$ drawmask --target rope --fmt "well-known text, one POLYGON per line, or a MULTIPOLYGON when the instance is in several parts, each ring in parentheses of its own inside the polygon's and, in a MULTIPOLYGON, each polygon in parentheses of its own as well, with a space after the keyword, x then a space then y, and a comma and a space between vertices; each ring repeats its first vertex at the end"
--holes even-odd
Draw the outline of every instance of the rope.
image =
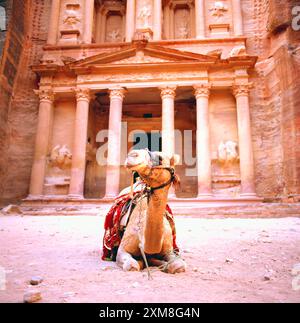
POLYGON ((139 217, 138 228, 139 246, 143 259, 145 263, 148 275, 148 280, 153 280, 153 278, 151 275, 150 269, 148 263, 146 255, 145 255, 143 242, 142 235, 141 221, 142 207, 142 200, 143 194, 139 201, 139 217))

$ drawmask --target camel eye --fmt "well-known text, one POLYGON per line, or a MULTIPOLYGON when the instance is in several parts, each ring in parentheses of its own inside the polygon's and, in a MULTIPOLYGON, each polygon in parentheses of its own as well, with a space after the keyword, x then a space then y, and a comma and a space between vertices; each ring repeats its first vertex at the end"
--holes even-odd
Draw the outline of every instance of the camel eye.
POLYGON ((138 157, 138 154, 136 153, 131 153, 130 156, 133 157, 138 157))

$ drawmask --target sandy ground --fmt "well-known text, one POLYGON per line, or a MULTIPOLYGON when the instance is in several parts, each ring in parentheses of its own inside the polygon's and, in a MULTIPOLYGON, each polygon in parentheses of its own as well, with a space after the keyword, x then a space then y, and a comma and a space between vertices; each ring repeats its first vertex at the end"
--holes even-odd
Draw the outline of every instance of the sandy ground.
POLYGON ((39 290, 42 294, 42 302, 300 302, 300 292, 292 288, 292 280, 298 287, 297 276, 292 276, 292 270, 295 265, 300 263, 300 218, 266 219, 217 219, 211 220, 186 217, 178 217, 176 221, 178 234, 178 242, 188 266, 187 272, 175 275, 165 274, 154 269, 152 273, 153 280, 149 281, 145 272, 124 272, 113 263, 100 261, 104 218, 100 216, 74 217, 30 217, 6 216, 0 218, 0 265, 6 270, 6 290, 0 292, 0 302, 22 302, 24 293, 29 289, 39 290), (38 287, 30 287, 28 281, 34 276, 41 276, 44 280, 38 287))

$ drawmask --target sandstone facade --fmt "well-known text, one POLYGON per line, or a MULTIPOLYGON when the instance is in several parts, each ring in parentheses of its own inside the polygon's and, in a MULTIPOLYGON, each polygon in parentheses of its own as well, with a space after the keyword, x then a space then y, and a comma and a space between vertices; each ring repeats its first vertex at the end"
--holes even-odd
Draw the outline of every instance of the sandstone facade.
MULTIPOLYGON (((2 204, 19 201, 29 195, 32 167, 35 157, 35 138, 38 127, 39 100, 46 98, 40 92, 54 87, 54 110, 46 163, 45 178, 42 179, 44 196, 64 196, 82 191, 87 198, 102 198, 109 193, 114 194, 115 187, 107 187, 107 166, 99 166, 94 157, 99 146, 96 139, 99 129, 108 129, 111 107, 122 114, 112 116, 127 122, 128 132, 139 129, 148 132, 162 130, 163 122, 173 117, 168 114, 171 108, 173 91, 163 92, 157 85, 169 85, 174 81, 177 87, 174 97, 174 128, 182 130, 192 130, 191 149, 193 157, 197 157, 197 142, 202 140, 201 149, 205 147, 203 127, 200 136, 196 137, 197 113, 206 109, 209 115, 211 144, 202 153, 207 157, 206 162, 202 157, 200 170, 207 171, 186 176, 189 165, 183 165, 178 168, 183 184, 178 197, 195 197, 202 189, 204 195, 224 193, 233 198, 241 192, 241 158, 234 160, 228 170, 219 160, 219 143, 232 141, 238 143, 239 155, 247 137, 247 132, 240 143, 237 113, 237 99, 227 87, 234 80, 246 80, 254 85, 249 91, 250 123, 253 152, 255 188, 248 180, 250 174, 245 175, 247 190, 267 200, 298 201, 300 192, 300 108, 300 86, 299 82, 300 54, 299 46, 300 32, 292 29, 292 10, 297 1, 274 1, 244 0, 204 1, 203 13, 197 6, 201 1, 163 1, 157 10, 157 1, 153 1, 148 12, 147 1, 138 3, 135 9, 130 8, 131 1, 62 1, 58 7, 57 30, 53 34, 53 11, 50 0, 32 1, 14 1, 9 2, 11 7, 11 19, 8 27, 1 65, 0 174, 0 195, 2 204), (206 81, 206 77, 197 75, 186 69, 186 78, 172 67, 164 68, 170 61, 199 60, 201 56, 205 65, 215 61, 218 67, 210 71, 209 81, 211 85, 208 102, 202 90, 193 88, 201 81, 206 81), (102 84, 112 85, 149 82, 149 72, 137 70, 140 63, 156 64, 160 80, 155 83, 157 88, 146 86, 143 91, 139 86, 128 87, 124 93, 119 89, 108 92, 104 86, 96 87, 96 65, 102 64, 102 84), (86 103, 89 108, 86 138, 82 139, 82 133, 76 133, 76 120, 82 120, 83 114, 78 115, 79 108, 84 114, 86 103), (235 74, 220 65, 225 63, 224 59, 230 62, 241 74, 235 74), (241 6, 241 20, 235 17, 237 1, 241 6), (84 167, 80 159, 83 147, 87 149, 84 167), (131 12, 135 25, 126 23, 126 16, 131 12), (74 152, 74 137, 78 143, 83 140, 82 147, 74 152), (121 70, 114 75, 105 70, 105 63, 110 69, 121 70), (77 166, 68 165, 68 157, 74 164, 77 156, 77 166), (90 93, 83 92, 87 83, 90 87, 90 93), (77 186, 84 177, 83 188, 77 186), (40 89, 39 97, 32 91, 40 89), (90 72, 86 74, 79 74, 85 69, 90 72), (211 183, 211 189, 202 183, 211 183), (190 83, 191 78, 195 78, 195 84, 190 83), (133 49, 137 55, 129 54, 133 49), (70 91, 79 86, 76 92, 70 91), (86 19, 92 15, 94 20, 86 19), (61 167, 52 167, 60 163, 61 167), (206 177, 211 171, 211 178, 206 177), (49 20, 52 25, 49 31, 49 20)), ((120 171, 113 168, 108 178, 120 181, 120 188, 128 184, 128 175, 122 167, 120 171)), ((205 119, 205 114, 201 114, 200 122, 205 119)), ((115 159, 114 153, 108 158, 115 159)))

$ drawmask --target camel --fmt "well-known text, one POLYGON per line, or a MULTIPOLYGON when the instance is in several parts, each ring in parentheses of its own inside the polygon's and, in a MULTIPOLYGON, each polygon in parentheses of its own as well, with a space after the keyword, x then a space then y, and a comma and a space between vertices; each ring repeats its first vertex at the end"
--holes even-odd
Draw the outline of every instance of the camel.
POLYGON ((179 181, 178 177, 174 173, 174 168, 179 159, 177 155, 169 157, 160 152, 151 152, 144 149, 142 150, 133 150, 128 154, 125 165, 128 170, 137 172, 142 180, 144 187, 148 188, 148 194, 144 194, 137 203, 131 214, 119 247, 116 258, 117 264, 125 271, 139 271, 143 269, 145 265, 145 261, 143 261, 143 250, 147 257, 147 261, 150 266, 158 266, 166 272, 171 273, 178 273, 186 271, 186 264, 173 249, 173 239, 171 225, 165 216, 168 193, 172 183, 179 181))

